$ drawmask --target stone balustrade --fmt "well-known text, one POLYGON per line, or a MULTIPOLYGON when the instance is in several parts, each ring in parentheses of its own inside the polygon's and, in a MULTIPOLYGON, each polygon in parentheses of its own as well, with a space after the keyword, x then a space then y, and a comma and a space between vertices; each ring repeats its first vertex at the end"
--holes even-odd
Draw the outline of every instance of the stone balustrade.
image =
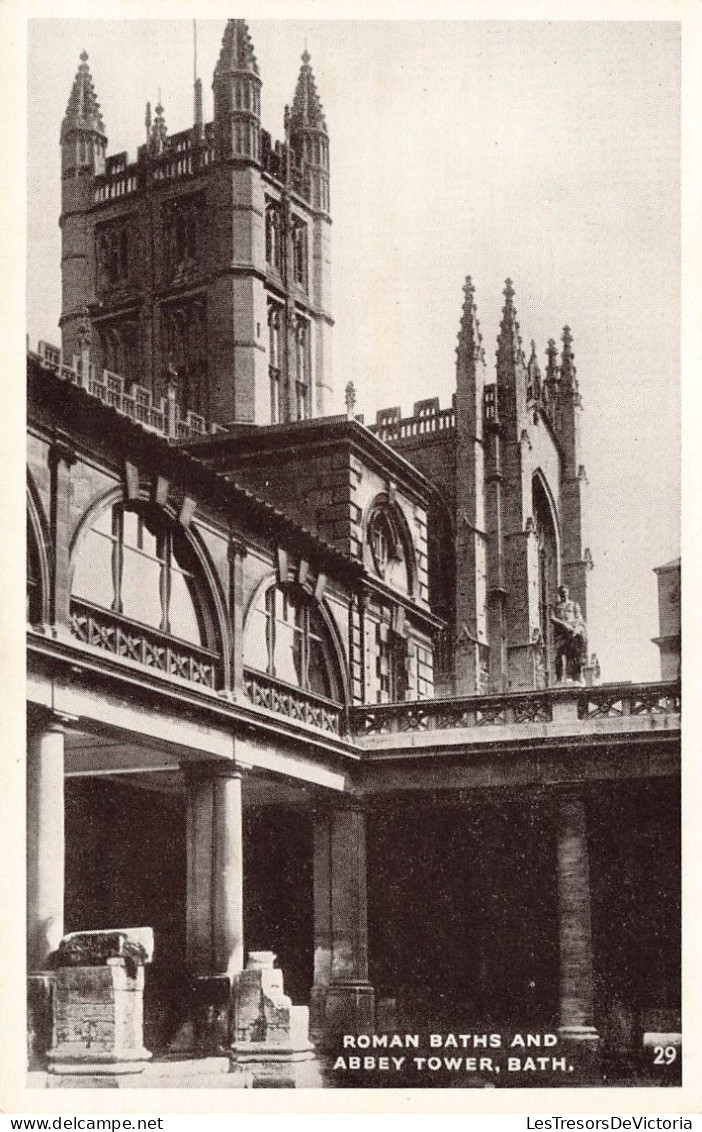
POLYGON ((144 665, 159 673, 175 676, 206 688, 214 689, 220 684, 220 660, 217 654, 209 650, 175 640, 167 635, 80 601, 73 599, 71 603, 70 625, 72 634, 83 643, 103 650, 115 656, 144 665))
POLYGON ((619 721, 637 717, 662 720, 679 727, 680 705, 680 683, 608 684, 589 687, 573 684, 526 692, 362 706, 354 706, 349 713, 351 734, 360 737, 400 736, 408 733, 471 729, 509 728, 516 732, 522 724, 573 724, 579 730, 588 723, 602 720, 619 721))
POLYGON ((328 733, 339 735, 342 730, 342 707, 332 701, 294 687, 264 674, 244 669, 244 692, 253 705, 273 713, 283 715, 294 721, 305 723, 328 733))
POLYGON ((456 428, 456 415, 455 406, 441 409, 437 398, 416 403, 412 417, 402 418, 400 408, 395 408, 378 411, 375 423, 368 426, 369 430, 385 442, 392 442, 437 433, 442 433, 456 428))
POLYGON ((161 397, 156 404, 150 390, 135 383, 128 382, 119 375, 107 370, 100 371, 92 363, 84 369, 80 357, 73 357, 71 365, 65 364, 60 348, 40 340, 37 353, 29 352, 29 356, 39 360, 45 368, 59 378, 81 388, 91 396, 112 408, 121 415, 128 417, 148 430, 171 439, 180 440, 192 440, 224 429, 213 424, 208 427, 204 417, 189 410, 183 415, 180 407, 175 400, 169 397, 161 397))

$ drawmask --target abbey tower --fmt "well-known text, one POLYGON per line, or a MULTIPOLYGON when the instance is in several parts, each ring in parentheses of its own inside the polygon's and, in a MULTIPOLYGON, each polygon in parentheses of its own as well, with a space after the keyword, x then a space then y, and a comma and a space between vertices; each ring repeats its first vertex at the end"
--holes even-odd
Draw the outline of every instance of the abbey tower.
POLYGON ((69 362, 89 336, 93 363, 149 390, 156 402, 173 385, 180 406, 222 426, 234 422, 265 424, 302 419, 328 413, 331 385, 329 138, 307 51, 304 55, 291 107, 285 109, 284 141, 274 141, 260 124, 262 79, 247 24, 242 20, 228 20, 213 78, 214 120, 203 122, 201 81, 195 81, 193 128, 169 136, 162 105, 146 108, 145 139, 131 164, 126 153, 107 155, 107 134, 85 52, 81 57, 62 127, 62 353, 69 362))

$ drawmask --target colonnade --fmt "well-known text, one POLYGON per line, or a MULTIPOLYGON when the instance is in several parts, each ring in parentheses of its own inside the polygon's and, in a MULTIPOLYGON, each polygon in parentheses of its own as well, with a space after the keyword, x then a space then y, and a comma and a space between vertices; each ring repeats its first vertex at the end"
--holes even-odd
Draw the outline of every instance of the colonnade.
MULTIPOLYGON (((367 876, 365 816, 360 800, 336 796, 331 804, 314 812, 314 981, 311 997, 311 1028, 314 1039, 326 1041, 341 1033, 372 1031, 374 1024, 374 993, 368 977, 367 876)), ((242 771, 233 761, 219 760, 187 766, 187 819, 186 951, 189 966, 195 974, 236 976, 244 966, 242 771)), ((30 729, 28 763, 28 972, 40 972, 63 935, 65 848, 64 819, 64 770, 66 719, 45 711, 30 729)), ((597 1039, 593 1016, 594 988, 586 809, 579 787, 554 788, 556 821, 560 963, 560 1020, 562 1037, 590 1043, 597 1039)))

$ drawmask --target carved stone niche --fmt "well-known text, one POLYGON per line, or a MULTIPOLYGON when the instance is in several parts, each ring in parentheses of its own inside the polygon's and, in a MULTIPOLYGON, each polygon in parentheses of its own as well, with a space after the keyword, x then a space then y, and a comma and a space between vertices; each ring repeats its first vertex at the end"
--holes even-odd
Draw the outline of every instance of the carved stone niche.
POLYGON ((105 931, 75 932, 65 936, 51 958, 53 968, 52 1046, 47 1055, 49 1072, 61 1074, 131 1074, 141 1072, 151 1055, 143 1046, 143 1008, 144 966, 152 960, 154 946, 152 928, 128 928, 105 931))

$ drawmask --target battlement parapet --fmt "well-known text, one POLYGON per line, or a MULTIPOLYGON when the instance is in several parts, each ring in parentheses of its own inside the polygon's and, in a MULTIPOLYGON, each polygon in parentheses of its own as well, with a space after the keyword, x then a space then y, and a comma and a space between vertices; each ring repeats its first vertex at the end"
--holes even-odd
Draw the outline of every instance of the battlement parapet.
POLYGON ((438 398, 430 398, 419 401, 414 404, 412 416, 403 418, 400 406, 377 411, 375 423, 368 426, 370 431, 380 439, 386 442, 392 442, 432 434, 445 433, 456 428, 456 399, 454 395, 452 406, 442 409, 438 398))
MULTIPOLYGON (((162 154, 153 154, 147 145, 140 145, 136 161, 129 162, 127 152, 111 155, 105 159, 105 172, 94 177, 93 198, 95 204, 106 204, 144 190, 148 185, 183 180, 211 169, 217 162, 215 144, 214 123, 207 123, 203 129, 201 138, 197 138, 194 128, 167 137, 162 154)), ((261 128, 260 156, 263 172, 283 184, 288 176, 288 161, 290 188, 308 202, 311 198, 310 176, 298 161, 294 150, 278 140, 273 142, 270 134, 261 128)))

